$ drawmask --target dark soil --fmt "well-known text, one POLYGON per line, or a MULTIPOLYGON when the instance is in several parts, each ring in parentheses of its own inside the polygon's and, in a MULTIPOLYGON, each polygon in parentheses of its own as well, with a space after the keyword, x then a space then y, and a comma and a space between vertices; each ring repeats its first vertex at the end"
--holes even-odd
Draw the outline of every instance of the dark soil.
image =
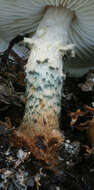
POLYGON ((81 78, 71 78, 67 76, 64 85, 64 93, 62 93, 62 108, 61 119, 60 124, 61 130, 65 137, 65 140, 58 153, 58 157, 60 161, 57 172, 56 170, 46 169, 41 161, 36 160, 33 156, 27 149, 23 148, 15 148, 10 145, 8 137, 11 133, 14 128, 17 129, 23 117, 25 104, 25 96, 24 71, 22 63, 21 64, 13 61, 7 57, 7 62, 4 66, 4 60, 0 67, 0 130, 0 190, 45 190, 94 190, 94 150, 92 142, 94 138, 93 130, 91 128, 92 140, 89 135, 88 131, 90 127, 90 123, 94 116, 94 71, 91 71, 81 78))

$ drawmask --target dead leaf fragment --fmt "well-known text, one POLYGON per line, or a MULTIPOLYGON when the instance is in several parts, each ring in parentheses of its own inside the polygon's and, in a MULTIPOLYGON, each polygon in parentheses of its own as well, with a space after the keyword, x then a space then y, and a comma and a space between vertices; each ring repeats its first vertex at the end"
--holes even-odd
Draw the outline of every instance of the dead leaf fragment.
POLYGON ((90 141, 93 146, 94 142, 94 116, 91 121, 89 123, 88 132, 88 136, 90 141))

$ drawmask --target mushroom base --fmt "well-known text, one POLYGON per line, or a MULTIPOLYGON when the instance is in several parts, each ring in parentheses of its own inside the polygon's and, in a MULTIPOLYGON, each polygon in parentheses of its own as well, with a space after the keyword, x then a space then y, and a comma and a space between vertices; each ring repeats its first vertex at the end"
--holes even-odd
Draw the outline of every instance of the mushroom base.
POLYGON ((29 148, 30 152, 31 150, 36 159, 43 161, 46 165, 46 167, 50 167, 51 168, 58 164, 58 155, 57 153, 58 149, 62 143, 63 143, 64 139, 61 133, 58 129, 59 129, 59 126, 58 119, 55 113, 51 113, 51 111, 47 112, 46 112, 41 116, 35 116, 37 119, 35 123, 22 123, 19 130, 15 133, 13 141, 17 141, 13 144, 22 146, 29 148))

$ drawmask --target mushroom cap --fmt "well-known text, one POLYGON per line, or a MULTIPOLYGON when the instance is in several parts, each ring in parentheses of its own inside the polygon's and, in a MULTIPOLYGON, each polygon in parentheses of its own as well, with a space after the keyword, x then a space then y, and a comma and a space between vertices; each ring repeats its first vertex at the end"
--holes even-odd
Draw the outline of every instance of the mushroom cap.
POLYGON ((58 7, 61 6, 69 9, 70 10, 75 12, 75 19, 72 21, 69 32, 69 43, 72 43, 76 45, 77 49, 77 55, 83 57, 81 56, 86 55, 86 54, 90 56, 94 49, 94 0, 0 0, 0 33, 1 38, 8 41, 10 40, 19 34, 31 33, 35 31, 36 31, 38 25, 43 16, 46 7, 49 6, 54 6, 58 7))

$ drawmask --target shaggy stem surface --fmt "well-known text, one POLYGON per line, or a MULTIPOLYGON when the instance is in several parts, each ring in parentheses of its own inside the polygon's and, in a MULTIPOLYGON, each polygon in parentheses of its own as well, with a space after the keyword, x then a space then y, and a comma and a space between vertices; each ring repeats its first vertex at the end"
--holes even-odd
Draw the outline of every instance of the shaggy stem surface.
POLYGON ((61 134, 56 130, 59 129, 59 118, 61 110, 61 104, 62 88, 64 76, 63 71, 63 65, 62 56, 60 52, 64 53, 70 46, 68 42, 68 30, 70 26, 71 22, 73 18, 73 13, 67 9, 59 7, 60 8, 53 7, 49 7, 46 11, 44 16, 34 35, 31 39, 25 39, 26 42, 30 43, 31 47, 31 51, 26 68, 26 96, 27 100, 26 102, 25 113, 22 125, 20 127, 19 131, 24 133, 32 137, 36 135, 41 135, 45 134, 46 141, 50 141, 48 139, 56 136, 60 139, 61 134))

